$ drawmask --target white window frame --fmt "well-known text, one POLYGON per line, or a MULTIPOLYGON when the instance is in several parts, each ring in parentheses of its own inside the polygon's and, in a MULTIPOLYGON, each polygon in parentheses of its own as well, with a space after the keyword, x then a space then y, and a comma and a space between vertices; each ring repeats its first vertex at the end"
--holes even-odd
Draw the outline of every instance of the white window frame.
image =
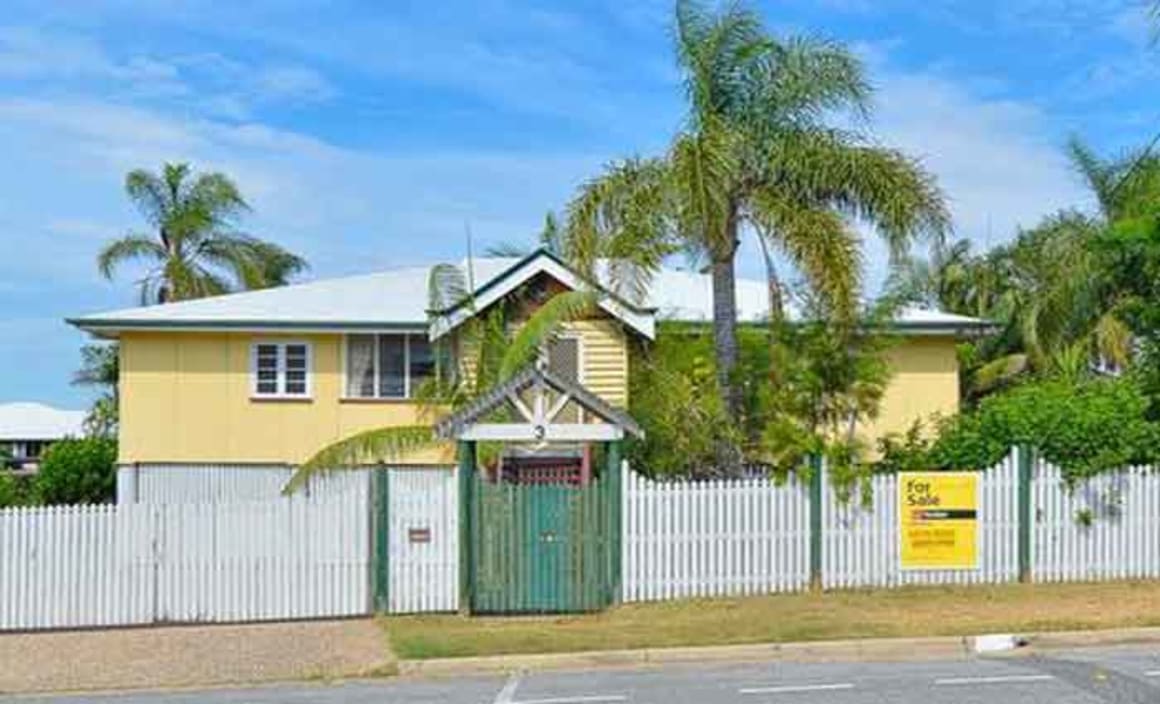
POLYGON ((250 389, 251 399, 276 399, 309 400, 313 398, 313 365, 314 357, 312 344, 305 340, 275 339, 252 340, 250 350, 250 389), (286 391, 287 383, 287 346, 302 346, 305 350, 305 393, 290 393, 286 391), (277 390, 273 392, 260 392, 258 386, 258 350, 260 346, 272 346, 276 348, 276 382, 277 390))
POLYGON ((382 332, 348 333, 343 336, 342 353, 342 399, 357 401, 408 401, 413 400, 411 369, 410 341, 413 336, 422 336, 428 339, 428 344, 434 347, 434 343, 430 341, 426 333, 417 333, 409 332, 382 332), (357 395, 350 393, 349 364, 349 341, 352 336, 369 337, 373 338, 373 367, 374 373, 373 394, 368 396, 357 395), (402 396, 386 396, 381 394, 380 376, 381 364, 381 351, 380 338, 385 336, 402 337, 404 345, 404 391, 402 396))

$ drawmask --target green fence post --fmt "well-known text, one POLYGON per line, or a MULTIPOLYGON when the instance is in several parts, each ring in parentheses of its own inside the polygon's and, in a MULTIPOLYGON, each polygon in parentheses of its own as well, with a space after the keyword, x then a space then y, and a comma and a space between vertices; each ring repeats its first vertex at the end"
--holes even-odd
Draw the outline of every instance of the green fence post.
POLYGON ((459 511, 460 595, 459 612, 465 614, 470 613, 473 578, 472 568, 473 564, 473 550, 474 528, 471 524, 471 503, 476 461, 476 447, 474 441, 458 441, 458 469, 459 511))
POLYGON ((809 497, 810 509, 810 589, 816 591, 821 591, 823 583, 823 561, 822 557, 823 547, 823 464, 821 455, 811 455, 809 460, 811 468, 809 497))
POLYGON ((1033 527, 1032 504, 1032 490, 1034 451, 1029 445, 1019 445, 1017 449, 1018 475, 1018 546, 1019 582, 1028 583, 1032 581, 1032 533, 1033 527))
POLYGON ((609 516, 608 527, 608 539, 606 543, 608 572, 608 584, 610 591, 608 604, 618 604, 621 600, 621 566, 622 532, 621 517, 622 503, 621 460, 622 454, 621 441, 613 441, 606 444, 607 476, 607 496, 609 516))
POLYGON ((374 554, 375 558, 373 592, 374 610, 379 613, 387 613, 389 609, 390 540, 389 525, 390 506, 389 497, 389 470, 381 465, 371 473, 373 493, 372 510, 373 510, 372 523, 374 527, 374 554))

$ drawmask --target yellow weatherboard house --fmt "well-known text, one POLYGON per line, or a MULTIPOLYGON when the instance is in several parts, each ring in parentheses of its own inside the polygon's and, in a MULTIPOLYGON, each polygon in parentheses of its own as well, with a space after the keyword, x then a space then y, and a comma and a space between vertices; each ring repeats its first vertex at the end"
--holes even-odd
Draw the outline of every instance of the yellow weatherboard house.
MULTIPOLYGON (((432 315, 428 308, 429 267, 421 266, 188 301, 87 315, 68 321, 87 332, 120 342, 120 463, 128 465, 297 465, 326 445, 366 429, 432 423, 415 390, 435 372, 434 339, 448 339, 453 355, 462 352, 455 336, 465 319, 530 286, 554 290, 583 288, 580 275, 546 250, 521 258, 481 258, 471 261, 469 281, 475 281, 474 303, 432 315)), ((646 298, 637 305, 601 290, 598 315, 568 324, 551 351, 553 370, 616 408, 628 405, 629 348, 635 337, 646 345, 655 335, 658 322, 711 322, 711 281, 706 275, 667 268, 654 275, 646 298)), ((985 329, 986 321, 928 310, 907 309, 894 321, 901 340, 888 354, 894 373, 868 437, 906 430, 915 420, 958 411, 959 389, 955 341, 985 329)), ((758 323, 767 317, 767 289, 764 281, 738 280, 737 300, 740 322, 758 323)), ((407 464, 453 464, 453 447, 417 453, 407 464)))

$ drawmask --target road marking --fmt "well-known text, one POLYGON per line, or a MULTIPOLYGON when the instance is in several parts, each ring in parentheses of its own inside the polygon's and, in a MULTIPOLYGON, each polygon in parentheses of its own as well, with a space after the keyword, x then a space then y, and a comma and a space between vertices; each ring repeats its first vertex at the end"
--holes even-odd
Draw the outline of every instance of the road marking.
POLYGON ((934 684, 937 686, 946 686, 980 684, 1005 683, 1032 682, 1046 681, 1053 680, 1054 676, 1044 674, 1042 675, 1020 675, 954 678, 936 679, 934 684))
POLYGON ((512 704, 592 704, 627 701, 627 697, 623 695, 592 695, 588 696, 582 696, 540 699, 532 700, 524 700, 512 704))
POLYGON ((767 694, 802 693, 806 692, 846 690, 853 689, 855 685, 851 683, 833 683, 827 684, 784 686, 740 689, 739 693, 744 695, 767 694))
POLYGON ((1144 672, 1145 676, 1152 677, 1160 677, 1160 670, 1153 670, 1155 671, 1150 671, 1144 672))
POLYGON ((513 700, 515 692, 520 683, 522 675, 519 671, 512 673, 505 685, 497 695, 493 704, 513 704, 513 700))

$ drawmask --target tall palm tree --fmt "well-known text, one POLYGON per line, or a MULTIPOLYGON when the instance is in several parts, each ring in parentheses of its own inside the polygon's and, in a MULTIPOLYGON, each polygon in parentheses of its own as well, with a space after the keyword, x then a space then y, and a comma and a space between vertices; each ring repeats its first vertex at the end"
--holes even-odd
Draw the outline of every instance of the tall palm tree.
POLYGON ((187 164, 165 163, 159 174, 136 169, 126 176, 125 192, 155 231, 151 233, 132 233, 105 246, 98 255, 98 267, 102 275, 111 279, 119 266, 134 260, 146 261, 150 268, 140 283, 141 303, 163 303, 221 294, 234 290, 261 288, 285 284, 289 278, 307 269, 305 260, 275 244, 257 239, 236 230, 236 221, 250 209, 236 186, 225 174, 215 173, 195 174, 187 164))
MULTIPOLYGON (((733 379, 738 359, 734 265, 742 235, 751 232, 768 249, 786 257, 826 299, 828 314, 839 320, 852 320, 857 309, 862 260, 859 238, 852 220, 873 224, 898 256, 920 235, 939 237, 949 228, 949 215, 933 178, 908 156, 873 144, 858 132, 832 127, 831 118, 842 115, 863 118, 868 112, 869 89, 861 63, 842 45, 807 37, 780 38, 767 33, 756 14, 736 4, 711 12, 691 0, 677 1, 675 50, 689 104, 685 124, 664 156, 628 159, 611 165, 604 174, 585 184, 570 205, 562 244, 566 258, 593 277, 599 259, 609 260, 611 285, 628 298, 643 296, 649 277, 668 255, 680 250, 707 261, 712 275, 714 342, 719 393, 732 418, 737 419, 741 398, 733 379)), ((775 309, 781 299, 779 282, 768 257, 775 309)))

